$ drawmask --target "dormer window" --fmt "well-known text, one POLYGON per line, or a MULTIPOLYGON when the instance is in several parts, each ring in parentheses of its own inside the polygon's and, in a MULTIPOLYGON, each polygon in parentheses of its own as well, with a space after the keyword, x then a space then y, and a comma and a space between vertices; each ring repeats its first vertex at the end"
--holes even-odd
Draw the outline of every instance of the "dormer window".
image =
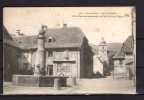
POLYGON ((48 39, 48 42, 52 42, 52 39, 48 39))
POLYGON ((54 38, 53 37, 49 37, 48 40, 49 43, 54 42, 54 38))

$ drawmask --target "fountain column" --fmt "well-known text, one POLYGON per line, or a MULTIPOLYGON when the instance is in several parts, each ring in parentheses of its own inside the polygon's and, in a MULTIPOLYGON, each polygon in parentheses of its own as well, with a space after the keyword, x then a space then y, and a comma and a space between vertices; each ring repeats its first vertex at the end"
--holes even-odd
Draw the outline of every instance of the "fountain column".
POLYGON ((45 26, 43 25, 38 35, 37 40, 37 47, 36 60, 36 64, 34 72, 34 75, 45 75, 45 44, 44 46, 45 42, 45 34, 47 26, 45 26))

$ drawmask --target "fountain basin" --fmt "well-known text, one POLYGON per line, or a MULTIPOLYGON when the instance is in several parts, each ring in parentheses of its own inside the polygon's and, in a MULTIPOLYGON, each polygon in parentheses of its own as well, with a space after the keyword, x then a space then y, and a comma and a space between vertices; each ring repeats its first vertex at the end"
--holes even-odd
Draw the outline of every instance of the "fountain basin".
POLYGON ((57 79, 59 80, 59 86, 67 86, 66 82, 67 78, 68 77, 54 76, 41 76, 27 75, 13 75, 13 77, 12 81, 13 85, 22 86, 29 86, 44 87, 53 87, 54 85, 54 80, 57 79))

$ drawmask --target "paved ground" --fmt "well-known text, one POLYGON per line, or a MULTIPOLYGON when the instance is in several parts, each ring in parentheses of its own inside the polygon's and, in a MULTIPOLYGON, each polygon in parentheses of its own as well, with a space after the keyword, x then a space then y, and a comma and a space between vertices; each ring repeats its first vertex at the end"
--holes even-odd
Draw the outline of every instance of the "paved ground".
POLYGON ((135 92, 135 90, 134 85, 132 80, 114 80, 110 77, 102 79, 83 79, 79 80, 78 85, 72 88, 73 87, 63 87, 59 90, 56 90, 52 87, 29 87, 19 86, 15 86, 10 83, 4 83, 4 94, 12 94, 10 95, 17 94, 96 94, 103 93, 104 95, 104 93, 108 94, 106 93, 117 94, 134 94, 135 92))

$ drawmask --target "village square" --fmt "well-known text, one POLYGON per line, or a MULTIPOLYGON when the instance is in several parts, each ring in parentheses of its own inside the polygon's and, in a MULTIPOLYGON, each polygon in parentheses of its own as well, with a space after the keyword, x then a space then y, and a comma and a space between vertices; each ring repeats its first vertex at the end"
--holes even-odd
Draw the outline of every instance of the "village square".
MULTIPOLYGON (((119 93, 132 93, 134 94, 136 90, 136 82, 135 53, 135 37, 133 34, 134 28, 131 34, 126 36, 126 38, 121 42, 109 42, 105 40, 106 36, 104 34, 101 38, 100 36, 100 40, 97 44, 88 42, 90 41, 85 32, 79 27, 77 25, 69 26, 69 24, 62 22, 61 26, 57 27, 49 28, 48 24, 42 24, 36 31, 35 35, 27 35, 19 29, 15 30, 15 34, 9 32, 6 26, 3 24, 4 53, 4 65, 3 69, 4 73, 4 87, 3 85, 4 94, 81 94, 112 93, 112 94, 119 93)), ((135 23, 132 23, 132 27, 134 27, 135 23)))

